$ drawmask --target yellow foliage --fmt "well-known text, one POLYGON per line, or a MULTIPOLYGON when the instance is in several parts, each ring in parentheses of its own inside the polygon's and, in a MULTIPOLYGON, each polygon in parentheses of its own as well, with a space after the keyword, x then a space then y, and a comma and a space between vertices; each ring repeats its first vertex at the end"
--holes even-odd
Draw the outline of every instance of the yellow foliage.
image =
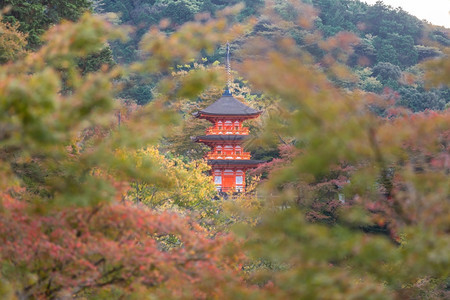
POLYGON ((13 24, 6 24, 2 22, 0 16, 0 63, 6 63, 4 62, 12 61, 25 55, 26 53, 25 47, 27 43, 26 40, 27 37, 26 34, 20 32, 18 29, 19 24, 11 25, 13 24))
POLYGON ((208 219, 213 218, 217 215, 220 208, 219 201, 215 200, 216 192, 215 187, 210 178, 206 173, 210 169, 204 160, 185 162, 179 158, 168 158, 161 154, 156 147, 148 147, 132 153, 124 154, 131 156, 135 163, 136 168, 141 168, 145 165, 151 165, 153 174, 150 181, 137 181, 131 184, 132 187, 128 193, 128 199, 136 203, 142 203, 151 208, 162 210, 171 210, 183 214, 195 215, 200 220, 206 222, 208 219))

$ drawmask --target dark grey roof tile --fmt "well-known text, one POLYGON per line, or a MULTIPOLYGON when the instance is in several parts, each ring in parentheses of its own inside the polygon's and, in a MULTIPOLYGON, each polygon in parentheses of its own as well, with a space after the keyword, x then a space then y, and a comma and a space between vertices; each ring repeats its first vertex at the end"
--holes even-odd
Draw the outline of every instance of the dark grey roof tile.
POLYGON ((200 114, 215 115, 222 115, 241 116, 256 115, 261 113, 261 111, 258 111, 244 104, 232 96, 230 92, 226 91, 222 96, 222 97, 212 104, 194 115, 199 116, 200 114))
POLYGON ((210 165, 226 165, 224 166, 233 165, 258 165, 265 162, 266 161, 256 160, 209 160, 206 162, 210 165))

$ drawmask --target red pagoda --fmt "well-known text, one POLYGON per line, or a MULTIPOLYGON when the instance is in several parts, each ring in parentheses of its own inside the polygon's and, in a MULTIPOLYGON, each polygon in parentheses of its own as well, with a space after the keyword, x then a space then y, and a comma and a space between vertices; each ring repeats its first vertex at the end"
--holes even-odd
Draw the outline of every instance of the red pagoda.
POLYGON ((240 192, 245 190, 245 175, 247 170, 257 167, 263 161, 252 160, 249 152, 244 152, 242 143, 249 136, 249 129, 242 126, 243 121, 256 118, 262 113, 242 103, 233 97, 231 93, 227 90, 218 100, 206 108, 194 114, 197 118, 209 120, 214 125, 206 130, 206 135, 195 137, 193 141, 203 143, 210 147, 211 151, 206 154, 206 158, 212 169, 211 174, 218 191, 225 192, 240 192))

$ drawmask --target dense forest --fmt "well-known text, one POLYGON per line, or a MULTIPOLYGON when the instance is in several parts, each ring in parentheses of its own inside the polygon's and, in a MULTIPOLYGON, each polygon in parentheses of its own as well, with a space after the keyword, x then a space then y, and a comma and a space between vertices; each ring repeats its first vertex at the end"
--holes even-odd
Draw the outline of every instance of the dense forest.
POLYGON ((450 30, 426 23, 400 9, 378 2, 373 6, 350 0, 92 0, 0 0, 0 299, 439 299, 450 297, 450 187, 447 180, 450 174, 450 30), (208 173, 211 168, 203 158, 208 148, 192 142, 191 137, 203 134, 209 123, 192 115, 218 99, 226 87, 225 45, 230 42, 232 78, 229 88, 237 99, 264 112, 258 120, 245 121, 252 134, 245 144, 255 158, 266 161, 247 176, 245 193, 218 193, 208 173))
MULTIPOLYGON (((311 35, 319 34, 321 38, 329 38, 341 32, 351 32, 360 38, 346 64, 351 67, 354 76, 353 80, 335 83, 343 88, 354 89, 358 88, 368 92, 380 94, 386 93, 386 89, 395 91, 396 105, 407 107, 415 112, 429 109, 442 110, 450 99, 449 89, 435 89, 429 90, 424 88, 423 80, 418 79, 414 85, 403 79, 409 74, 420 78, 423 71, 416 65, 426 59, 443 55, 438 46, 449 46, 448 30, 424 23, 399 8, 395 9, 380 2, 373 6, 358 1, 344 0, 333 1, 329 0, 319 0, 303 1, 313 5, 318 11, 318 17, 314 19, 314 26, 309 28, 294 26, 287 30, 278 26, 267 16, 262 15, 257 11, 263 6, 264 1, 245 1, 245 8, 236 16, 234 21, 240 21, 250 17, 258 18, 254 28, 241 39, 233 44, 233 52, 238 51, 246 39, 277 34, 290 37, 296 41, 295 47, 307 49, 319 63, 327 54, 311 39, 311 35)), ((238 3, 240 1, 200 1, 96 1, 96 11, 100 13, 117 13, 117 22, 132 26, 136 29, 127 43, 116 42, 112 44, 116 61, 122 63, 128 63, 139 59, 139 42, 146 31, 166 18, 171 19, 171 25, 166 28, 166 32, 171 32, 184 23, 193 20, 198 13, 206 13, 214 15, 224 7, 238 3)), ((131 87, 122 92, 121 96, 135 101, 141 105, 153 98, 153 85, 138 77, 129 83, 131 87)), ((293 21, 297 17, 290 7, 290 1, 275 1, 276 9, 284 20, 288 22, 293 21)), ((210 55, 204 55, 210 64, 217 60, 223 62, 223 47, 210 55)))

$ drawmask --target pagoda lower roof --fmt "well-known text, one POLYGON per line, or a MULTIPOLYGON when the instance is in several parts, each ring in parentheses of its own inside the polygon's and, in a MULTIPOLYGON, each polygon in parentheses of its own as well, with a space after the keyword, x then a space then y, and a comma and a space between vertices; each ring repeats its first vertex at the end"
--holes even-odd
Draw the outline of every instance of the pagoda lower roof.
POLYGON ((207 135, 194 137, 193 139, 195 142, 208 141, 218 142, 223 141, 229 142, 232 141, 241 141, 249 137, 248 136, 248 135, 230 135, 223 134, 225 135, 207 135))
POLYGON ((260 164, 265 162, 266 161, 256 160, 209 160, 207 161, 208 165, 220 166, 224 165, 223 166, 237 165, 242 166, 248 165, 251 166, 255 166, 255 167, 260 164))

